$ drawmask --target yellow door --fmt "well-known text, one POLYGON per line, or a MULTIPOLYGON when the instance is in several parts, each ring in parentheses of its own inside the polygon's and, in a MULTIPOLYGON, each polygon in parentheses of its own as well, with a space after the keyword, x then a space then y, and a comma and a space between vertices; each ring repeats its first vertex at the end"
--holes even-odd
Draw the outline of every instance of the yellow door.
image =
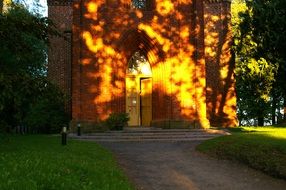
POLYGON ((141 103, 141 115, 142 123, 141 121, 142 126, 150 126, 150 123, 152 119, 152 79, 150 78, 145 78, 140 80, 140 87, 141 91, 140 95, 141 103))
POLYGON ((139 89, 138 78, 134 76, 129 76, 131 77, 126 77, 126 111, 129 115, 130 119, 128 123, 129 126, 139 126, 140 124, 139 98, 139 89))

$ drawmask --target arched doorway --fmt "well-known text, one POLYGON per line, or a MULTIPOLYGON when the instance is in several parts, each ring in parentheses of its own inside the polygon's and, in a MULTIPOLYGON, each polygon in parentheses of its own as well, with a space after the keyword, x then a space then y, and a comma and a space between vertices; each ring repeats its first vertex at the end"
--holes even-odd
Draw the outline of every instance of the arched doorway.
POLYGON ((126 79, 126 111, 130 117, 129 126, 149 126, 152 119, 152 73, 150 65, 147 59, 143 54, 138 51, 136 51, 130 59, 128 63, 126 79))

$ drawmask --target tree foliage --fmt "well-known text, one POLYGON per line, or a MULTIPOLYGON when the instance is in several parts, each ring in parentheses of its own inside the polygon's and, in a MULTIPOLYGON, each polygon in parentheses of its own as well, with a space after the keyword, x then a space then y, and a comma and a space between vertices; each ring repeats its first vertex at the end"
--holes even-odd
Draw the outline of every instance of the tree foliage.
POLYGON ((9 5, 10 3, 11 5, 12 0, 0 0, 0 13, 1 13, 5 10, 6 10, 9 5))
POLYGON ((252 58, 244 61, 245 62, 240 62, 239 67, 236 68, 237 82, 237 87, 238 103, 239 110, 238 111, 239 119, 247 121, 250 117, 252 119, 254 118, 258 120, 258 125, 263 125, 264 121, 264 117, 268 115, 271 109, 270 99, 273 82, 276 80, 274 76, 277 70, 276 66, 268 63, 264 58, 257 60, 252 58))
POLYGON ((12 129, 18 126, 25 126, 30 129, 42 132, 55 132, 49 129, 55 128, 54 120, 57 120, 59 128, 61 123, 67 122, 66 115, 63 110, 64 104, 64 96, 59 89, 50 83, 46 77, 46 72, 48 35, 54 35, 58 34, 51 22, 47 19, 31 13, 25 8, 20 5, 13 4, 8 10, 0 15, 0 90, 0 127, 8 129, 12 129), (51 115, 57 113, 60 118, 51 115), (45 128, 49 130, 38 130, 45 128))
POLYGON ((285 40, 286 0, 251 0, 247 1, 239 0, 234 1, 232 9, 233 13, 234 50, 236 54, 236 73, 237 83, 238 105, 238 114, 241 120, 248 120, 253 119, 258 120, 258 125, 263 125, 264 118, 271 114, 275 114, 272 110, 276 110, 277 103, 281 102, 281 98, 286 96, 286 77, 285 79, 286 73, 285 44, 285 40))
POLYGON ((44 79, 36 81, 37 86, 36 91, 38 91, 37 96, 33 102, 29 102, 29 106, 27 110, 27 114, 23 121, 25 125, 29 126, 29 127, 33 133, 58 133, 65 124, 67 124, 68 116, 65 112, 64 101, 64 95, 59 88, 48 81, 44 79))

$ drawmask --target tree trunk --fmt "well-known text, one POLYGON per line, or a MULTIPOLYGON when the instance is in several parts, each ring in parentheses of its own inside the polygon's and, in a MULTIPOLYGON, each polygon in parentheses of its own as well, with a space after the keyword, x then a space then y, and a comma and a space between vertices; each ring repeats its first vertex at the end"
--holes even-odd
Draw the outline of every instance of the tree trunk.
POLYGON ((3 0, 0 0, 0 14, 2 14, 3 10, 3 0))
POLYGON ((264 117, 260 117, 260 116, 256 119, 258 119, 258 126, 264 126, 264 117))
POLYGON ((284 105, 283 103, 284 110, 284 112, 283 115, 284 113, 283 117, 284 123, 286 120, 286 98, 284 96, 284 105))
POLYGON ((242 121, 243 120, 239 119, 239 126, 242 126, 242 121))
POLYGON ((273 94, 272 107, 272 125, 275 125, 276 123, 276 111, 277 101, 275 96, 273 94))

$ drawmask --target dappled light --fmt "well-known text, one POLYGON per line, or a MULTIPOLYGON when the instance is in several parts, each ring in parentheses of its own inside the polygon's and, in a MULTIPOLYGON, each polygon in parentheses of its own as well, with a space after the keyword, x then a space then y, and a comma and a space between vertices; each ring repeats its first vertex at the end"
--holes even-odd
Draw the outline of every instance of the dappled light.
POLYGON ((205 58, 207 63, 206 68, 208 74, 213 75, 213 77, 207 77, 207 83, 208 113, 213 123, 222 123, 226 126, 237 126, 236 111, 236 98, 235 91, 233 69, 234 71, 234 62, 231 58, 231 53, 230 48, 231 44, 230 11, 230 7, 224 6, 221 8, 229 14, 223 15, 219 12, 214 11, 220 8, 220 5, 217 3, 213 3, 206 6, 204 15, 205 23, 205 58), (208 80, 214 77, 220 80, 208 80))
MULTIPOLYGON (((74 117, 80 120, 104 120, 111 112, 126 112, 126 101, 127 75, 136 72, 152 77, 152 104, 153 110, 151 114, 152 122, 167 120, 180 120, 185 121, 194 127, 210 127, 210 122, 215 117, 226 119, 223 125, 236 126, 235 101, 235 96, 233 84, 233 66, 230 66, 230 34, 227 27, 227 19, 216 13, 212 14, 211 7, 204 13, 201 9, 208 4, 201 1, 185 1, 157 0, 143 9, 143 4, 131 5, 131 1, 120 1, 88 0, 83 3, 74 2, 74 15, 84 15, 80 18, 74 17, 73 36, 81 37, 74 40, 74 65, 74 69, 80 71, 80 80, 74 81, 76 86, 85 87, 81 90, 75 89, 74 93, 79 95, 73 106, 74 117), (130 66, 130 61, 136 56, 136 52, 142 56, 141 67, 141 72, 130 66), (217 26, 226 28, 222 32, 217 26), (77 101, 82 102, 80 107, 77 101)), ((225 5, 222 2, 214 4, 225 5)), ((135 59, 140 60, 140 56, 135 59)))

